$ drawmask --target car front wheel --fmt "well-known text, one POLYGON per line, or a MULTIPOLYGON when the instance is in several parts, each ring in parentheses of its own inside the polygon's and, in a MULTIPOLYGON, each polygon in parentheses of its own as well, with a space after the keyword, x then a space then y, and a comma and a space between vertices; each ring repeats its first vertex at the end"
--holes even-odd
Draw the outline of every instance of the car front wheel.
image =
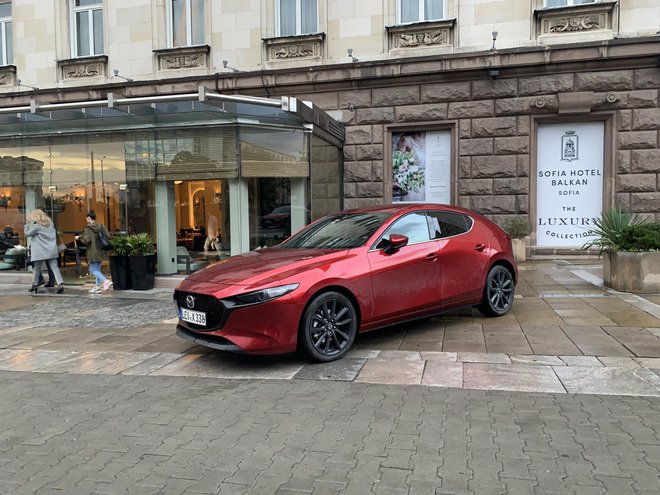
POLYGON ((336 292, 326 292, 313 299, 305 312, 302 324, 301 332, 302 348, 310 359, 320 362, 329 362, 342 358, 353 344, 357 331, 357 316, 354 306, 343 294, 336 292))
POLYGON ((497 265, 492 268, 488 274, 484 289, 482 301, 477 308, 486 316, 501 316, 507 313, 513 304, 515 288, 514 279, 512 274, 505 266, 497 265))

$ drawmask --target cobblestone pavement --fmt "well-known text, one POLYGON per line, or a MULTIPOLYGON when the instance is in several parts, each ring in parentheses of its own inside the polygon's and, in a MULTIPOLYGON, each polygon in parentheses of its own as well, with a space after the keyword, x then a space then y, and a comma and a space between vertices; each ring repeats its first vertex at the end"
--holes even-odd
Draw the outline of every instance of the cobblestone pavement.
POLYGON ((214 494, 218 493, 285 494, 573 494, 656 495, 660 486, 660 399, 654 398, 464 390, 427 387, 308 381, 225 380, 194 377, 141 377, 0 372, 0 492, 8 494, 214 494))

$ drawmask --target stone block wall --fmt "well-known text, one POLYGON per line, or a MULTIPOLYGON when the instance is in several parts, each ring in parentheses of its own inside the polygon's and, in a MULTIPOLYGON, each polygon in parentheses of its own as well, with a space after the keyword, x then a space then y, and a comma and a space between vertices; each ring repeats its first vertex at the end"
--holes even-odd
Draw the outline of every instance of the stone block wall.
POLYGON ((644 68, 526 76, 490 80, 483 76, 478 79, 453 82, 424 82, 407 85, 405 77, 400 77, 396 86, 299 95, 314 102, 346 124, 344 205, 348 208, 384 203, 384 176, 388 168, 384 162, 385 150, 389 144, 384 142, 385 126, 427 122, 455 125, 458 146, 456 151, 457 204, 485 214, 499 222, 508 216, 528 217, 530 209, 530 180, 530 158, 534 141, 532 125, 534 116, 558 116, 559 112, 576 111, 561 104, 576 95, 585 106, 582 114, 569 114, 566 119, 578 119, 598 113, 614 113, 615 130, 609 149, 613 149, 614 191, 616 205, 626 207, 660 220, 660 68, 644 68))

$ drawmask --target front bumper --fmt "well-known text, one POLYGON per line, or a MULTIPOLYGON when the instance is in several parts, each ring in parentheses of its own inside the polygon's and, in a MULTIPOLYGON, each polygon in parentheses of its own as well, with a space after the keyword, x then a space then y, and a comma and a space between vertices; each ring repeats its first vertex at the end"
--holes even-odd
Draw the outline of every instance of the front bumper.
POLYGON ((175 301, 178 307, 188 294, 200 298, 206 298, 207 302, 215 301, 214 306, 207 307, 215 314, 215 319, 208 321, 206 328, 179 320, 177 327, 177 335, 192 342, 212 348, 234 352, 243 352, 253 354, 277 354, 294 352, 297 347, 298 328, 303 305, 298 302, 289 294, 267 302, 243 307, 227 308, 213 296, 177 290, 175 301))
POLYGON ((213 335, 208 335, 196 333, 189 330, 181 325, 177 325, 176 334, 186 340, 193 342, 193 343, 220 350, 234 352, 245 352, 241 348, 224 338, 213 335))

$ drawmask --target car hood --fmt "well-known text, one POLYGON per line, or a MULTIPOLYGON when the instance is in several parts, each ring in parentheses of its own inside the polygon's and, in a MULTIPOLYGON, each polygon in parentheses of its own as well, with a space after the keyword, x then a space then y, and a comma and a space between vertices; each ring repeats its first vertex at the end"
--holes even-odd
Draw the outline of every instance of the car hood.
POLYGON ((253 251, 225 259, 192 274, 183 282, 181 286, 189 285, 185 282, 200 282, 207 286, 221 287, 231 285, 247 286, 264 285, 277 282, 301 272, 316 268, 320 268, 347 255, 348 250, 303 249, 293 249, 273 248, 253 251))

